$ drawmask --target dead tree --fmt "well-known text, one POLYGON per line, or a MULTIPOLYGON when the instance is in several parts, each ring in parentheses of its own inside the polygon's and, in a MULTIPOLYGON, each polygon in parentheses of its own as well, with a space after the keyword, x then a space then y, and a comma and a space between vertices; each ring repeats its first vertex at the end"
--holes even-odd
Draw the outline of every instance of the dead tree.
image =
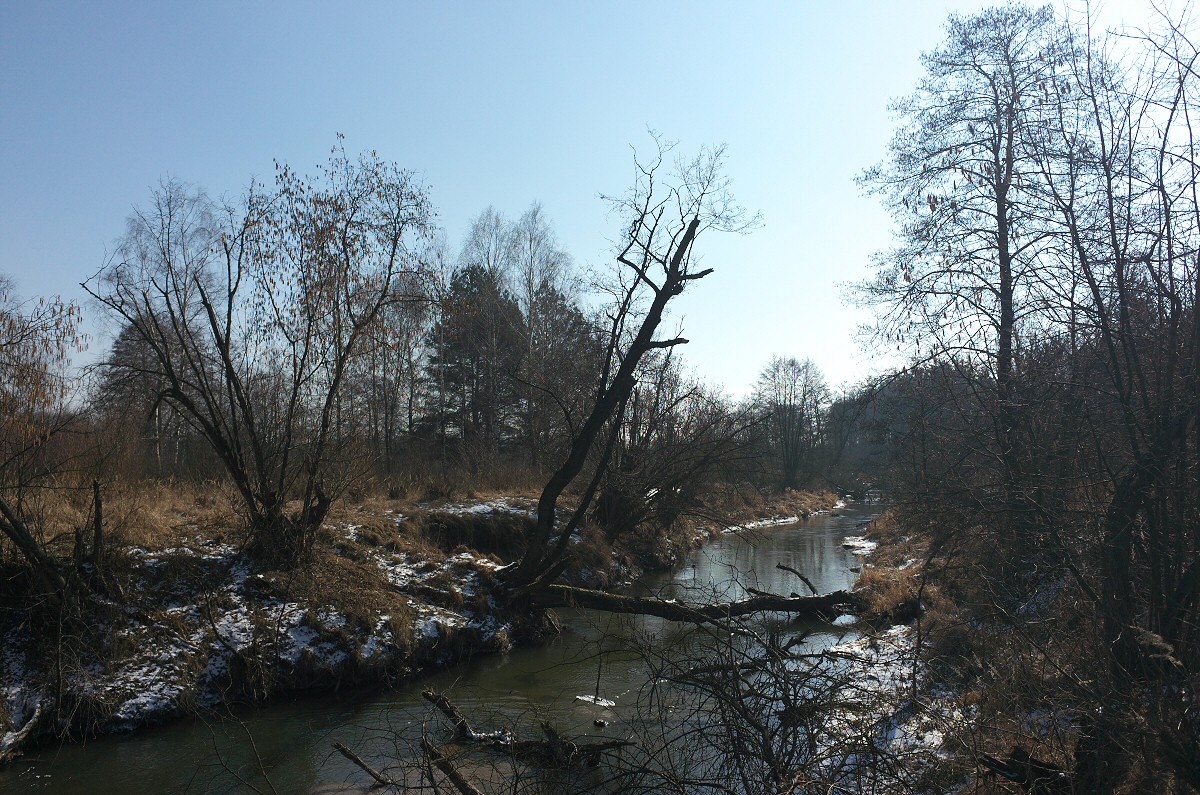
POLYGON ((537 524, 522 559, 503 572, 503 582, 513 592, 531 591, 554 582, 566 567, 570 541, 592 505, 616 439, 620 418, 635 384, 639 364, 648 353, 687 343, 685 337, 660 338, 657 334, 670 300, 683 293, 687 286, 713 272, 696 267, 693 249, 697 237, 706 230, 743 231, 755 223, 732 201, 722 169, 723 149, 707 150, 690 162, 678 162, 672 183, 662 184, 663 161, 672 147, 659 141, 658 154, 650 164, 637 163, 637 181, 630 195, 612 202, 626 214, 628 222, 617 258, 619 276, 610 312, 606 353, 594 402, 585 420, 572 436, 566 458, 548 479, 538 502, 537 524), (578 484, 585 477, 575 506, 560 520, 560 501, 567 489, 578 484))

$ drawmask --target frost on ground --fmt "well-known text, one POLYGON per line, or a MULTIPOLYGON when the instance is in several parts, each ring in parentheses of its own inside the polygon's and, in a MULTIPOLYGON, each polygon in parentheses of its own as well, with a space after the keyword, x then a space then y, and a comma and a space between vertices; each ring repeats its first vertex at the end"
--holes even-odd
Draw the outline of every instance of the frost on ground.
POLYGON ((361 582, 373 583, 353 616, 336 607, 341 568, 326 575, 334 592, 294 588, 283 572, 252 573, 234 547, 196 538, 167 549, 128 548, 122 561, 130 608, 113 607, 95 628, 104 645, 99 652, 66 659, 57 698, 51 658, 22 627, 4 633, 0 680, 0 763, 20 752, 22 745, 45 733, 86 735, 125 730, 240 701, 258 701, 282 690, 353 681, 375 681, 407 675, 421 668, 448 664, 473 653, 509 649, 515 628, 487 594, 484 581, 500 564, 466 552, 440 559, 358 542, 358 526, 346 525, 334 531, 341 546, 330 562, 345 566, 361 582))

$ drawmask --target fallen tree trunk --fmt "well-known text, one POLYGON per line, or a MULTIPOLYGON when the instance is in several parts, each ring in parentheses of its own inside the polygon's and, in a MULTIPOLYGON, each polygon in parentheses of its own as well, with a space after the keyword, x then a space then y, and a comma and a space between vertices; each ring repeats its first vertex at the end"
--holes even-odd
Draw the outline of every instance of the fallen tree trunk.
POLYGON ((445 775, 462 795, 484 795, 481 791, 468 781, 454 766, 451 760, 430 743, 427 738, 422 737, 422 747, 427 759, 445 775))
POLYGON ((65 597, 67 583, 53 558, 43 550, 31 531, 13 508, 4 499, 0 497, 0 531, 9 538, 25 558, 34 576, 41 580, 49 595, 58 600, 65 597))
MULTIPOLYGON (((579 743, 562 738, 546 721, 540 724, 545 740, 518 740, 507 730, 491 732, 479 732, 474 729, 456 706, 445 695, 426 689, 421 695, 447 717, 454 725, 455 741, 476 743, 491 750, 539 767, 555 769, 567 769, 581 762, 589 766, 597 766, 603 753, 626 747, 632 743, 620 740, 588 743, 579 743)), ((431 756, 434 762, 449 776, 447 769, 431 756)))
POLYGON ((843 614, 859 612, 866 605, 862 595, 854 591, 842 590, 823 595, 807 597, 774 595, 761 592, 741 600, 701 605, 694 605, 652 597, 634 597, 555 584, 542 587, 530 594, 530 599, 540 607, 576 606, 616 613, 650 615, 673 621, 689 623, 698 623, 733 618, 761 612, 784 612, 799 616, 826 618, 843 614))
POLYGON ((446 696, 431 689, 427 689, 422 692, 422 697, 434 706, 453 723, 455 732, 455 739, 460 741, 474 738, 479 736, 461 712, 446 696))
POLYGON ((25 742, 31 734, 38 730, 45 715, 42 703, 39 702, 32 715, 18 731, 9 734, 5 737, 0 736, 0 767, 4 767, 21 753, 25 742))

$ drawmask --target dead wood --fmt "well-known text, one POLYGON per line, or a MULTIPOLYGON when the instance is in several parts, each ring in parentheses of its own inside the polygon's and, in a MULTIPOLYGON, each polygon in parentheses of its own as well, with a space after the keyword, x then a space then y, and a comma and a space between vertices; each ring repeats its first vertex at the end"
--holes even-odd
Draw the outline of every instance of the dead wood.
POLYGON ((402 788, 402 784, 390 778, 373 768, 360 757, 345 745, 339 742, 334 742, 333 747, 347 759, 363 770, 375 780, 380 786, 389 786, 398 788, 402 788))
MULTIPOLYGON (((547 721, 541 724, 544 740, 517 740, 507 729, 490 732, 477 732, 457 707, 445 695, 427 689, 422 695, 453 723, 456 741, 473 743, 521 761, 544 768, 566 769, 582 763, 592 766, 598 765, 603 753, 625 747, 631 744, 627 741, 616 740, 603 742, 580 743, 563 738, 547 721)), ((438 765, 445 773, 445 768, 438 765)))
POLYGON ((422 747, 427 758, 435 766, 445 775, 462 795, 484 795, 481 791, 469 782, 454 766, 451 760, 434 747, 427 738, 422 737, 422 747))
POLYGON ((856 592, 843 590, 812 597, 782 596, 760 592, 741 600, 701 605, 693 605, 651 597, 634 597, 556 584, 546 586, 529 595, 541 607, 576 606, 616 613, 650 615, 677 622, 698 623, 728 619, 761 612, 783 612, 795 615, 824 618, 860 611, 865 605, 863 597, 856 592))
POLYGON ((422 692, 422 696, 446 716, 454 726, 456 740, 464 740, 478 735, 461 712, 444 694, 438 693, 431 689, 427 689, 422 692))
POLYGON ((810 590, 813 596, 819 595, 819 591, 807 577, 794 568, 781 563, 777 563, 776 568, 793 574, 801 580, 810 590))

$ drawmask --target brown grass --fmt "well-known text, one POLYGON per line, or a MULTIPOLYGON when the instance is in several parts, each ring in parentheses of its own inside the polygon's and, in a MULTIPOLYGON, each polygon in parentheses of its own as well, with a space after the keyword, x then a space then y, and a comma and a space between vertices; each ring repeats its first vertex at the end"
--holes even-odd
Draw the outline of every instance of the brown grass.
POLYGON ((787 489, 769 501, 768 505, 771 510, 786 515, 810 516, 820 510, 829 510, 836 504, 839 498, 837 494, 829 490, 801 490, 787 489))
POLYGON ((730 522, 748 521, 771 516, 797 516, 805 518, 819 511, 832 509, 839 499, 835 492, 823 489, 809 490, 798 490, 789 488, 782 491, 763 492, 752 489, 726 490, 712 499, 721 511, 729 516, 730 522))
POLYGON ((305 603, 313 607, 330 607, 345 616, 349 627, 370 633, 378 616, 386 614, 404 627, 396 638, 406 638, 412 635, 407 628, 413 620, 408 597, 396 592, 373 562, 360 563, 347 557, 334 554, 322 546, 315 553, 313 564, 288 572, 267 572, 255 579, 258 591, 264 596, 305 603))
POLYGON ((113 484, 104 495, 105 502, 104 511, 109 534, 115 541, 154 548, 171 545, 183 537, 199 535, 223 541, 224 535, 243 528, 244 522, 239 499, 230 487, 218 482, 189 483, 154 481, 145 481, 134 485, 113 484))

